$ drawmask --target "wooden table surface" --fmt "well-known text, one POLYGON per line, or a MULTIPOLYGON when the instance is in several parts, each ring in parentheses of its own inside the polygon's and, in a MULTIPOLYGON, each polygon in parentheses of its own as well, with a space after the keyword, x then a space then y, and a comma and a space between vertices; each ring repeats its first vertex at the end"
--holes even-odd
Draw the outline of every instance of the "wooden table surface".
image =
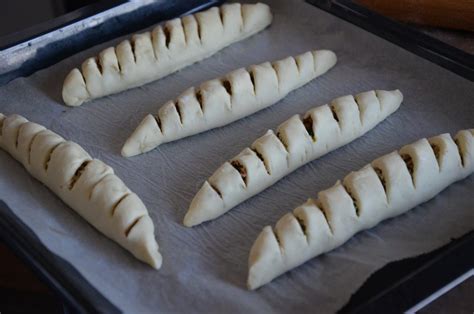
MULTIPOLYGON (((40 281, 38 277, 18 258, 4 245, 0 238, 0 259, 1 263, 0 272, 0 314, 7 313, 63 313, 63 308, 60 299, 44 284, 40 281)), ((474 34, 466 31, 450 31, 428 27, 420 27, 421 30, 447 43, 474 55, 474 34)))

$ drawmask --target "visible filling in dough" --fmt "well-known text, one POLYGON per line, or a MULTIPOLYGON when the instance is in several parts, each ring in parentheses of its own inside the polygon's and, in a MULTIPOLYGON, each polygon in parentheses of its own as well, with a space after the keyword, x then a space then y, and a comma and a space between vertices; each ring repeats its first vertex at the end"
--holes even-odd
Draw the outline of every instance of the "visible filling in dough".
POLYGON ((235 160, 233 161, 231 161, 231 165, 238 171, 245 183, 246 185, 247 183, 247 171, 244 165, 239 162, 240 161, 235 160))
POLYGON ((306 230, 306 225, 302 217, 296 216, 295 214, 294 218, 295 217, 298 223, 299 224, 304 235, 307 236, 306 230))
POLYGON ((272 229, 272 231, 274 235, 280 249, 281 252, 281 244, 279 236, 276 230, 272 229))
POLYGON ((253 86, 253 92, 255 96, 256 94, 256 90, 255 77, 254 77, 255 75, 253 71, 254 70, 250 70, 249 72, 248 70, 250 78, 252 86, 253 86))
POLYGON ((464 167, 464 160, 462 150, 459 142, 458 139, 455 139, 455 143, 458 149, 459 157, 460 155, 461 163, 462 167, 464 167))
POLYGON ((222 7, 218 7, 218 13, 220 21, 222 25, 223 27, 224 25, 224 17, 222 9, 222 7))
POLYGON ((438 164, 439 167, 440 165, 440 152, 441 150, 439 146, 435 144, 431 143, 430 144, 430 145, 432 149, 438 164))
POLYGON ((165 44, 166 48, 169 48, 169 46, 171 38, 171 34, 169 29, 167 25, 166 24, 163 28, 163 33, 165 37, 165 44))
POLYGON ((350 189, 347 185, 343 185, 343 186, 345 190, 352 200, 355 211, 357 216, 360 216, 359 208, 357 202, 356 198, 355 198, 350 189))
POLYGON ((359 114, 359 119, 361 123, 362 124, 363 124, 362 121, 362 113, 360 104, 358 99, 357 96, 352 96, 352 99, 353 97, 355 103, 356 103, 359 114))
POLYGON ((379 179, 382 185, 385 192, 385 193, 387 192, 386 183, 383 173, 381 169, 377 167, 375 167, 373 168, 379 179))
POLYGON ((263 164, 266 170, 267 174, 269 174, 270 176, 270 172, 268 168, 264 158, 263 156, 257 149, 253 148, 252 148, 252 150, 261 161, 263 164))
POLYGON ((219 189, 214 185, 210 182, 209 183, 209 184, 214 191, 218 194, 221 199, 223 198, 223 197, 219 189))
POLYGON ((84 161, 75 172, 69 184, 68 189, 71 190, 73 190, 72 189, 79 178, 80 178, 88 164, 90 163, 90 160, 84 161))
POLYGON ((200 23, 199 23, 194 15, 190 15, 196 22, 197 34, 200 42, 202 42, 201 30, 201 26, 200 23))
POLYGON ((330 108, 333 115, 333 117, 336 121, 337 122, 339 123, 339 120, 336 109, 333 104, 332 106, 331 104, 330 108))
POLYGON ((231 85, 229 81, 229 80, 224 79, 223 81, 222 79, 222 84, 224 88, 225 88, 227 93, 231 96, 232 96, 232 90, 231 85))
POLYGON ((201 90, 198 90, 195 94, 197 102, 199 103, 200 108, 202 112, 203 113, 204 113, 203 104, 203 99, 202 95, 201 90))
POLYGON ((276 135, 277 137, 280 141, 287 152, 289 152, 287 144, 285 142, 282 137, 280 132, 277 132, 276 135))
POLYGON ((316 139, 313 128, 313 119, 312 119, 311 115, 307 115, 302 121, 304 126, 306 130, 312 139, 314 143, 315 141, 316 143, 316 139))
POLYGON ((97 55, 95 58, 95 61, 99 72, 101 73, 99 74, 103 74, 103 69, 102 65, 100 61, 100 59, 97 55))
POLYGON ((327 212, 322 203, 320 200, 314 200, 314 203, 321 212, 323 214, 323 218, 324 217, 329 229, 332 234, 334 233, 331 224, 329 222, 328 216, 327 212))
POLYGON ((180 122, 181 126, 183 124, 183 120, 182 115, 181 108, 179 104, 180 103, 174 103, 174 105, 176 109, 177 113, 179 117, 180 122))
POLYGON ((49 152, 46 160, 44 166, 44 170, 47 171, 48 169, 49 163, 51 159, 53 152, 64 142, 59 142, 61 143, 56 144, 49 152))
POLYGON ((275 78, 276 76, 278 86, 280 86, 280 79, 278 75, 278 70, 277 72, 275 63, 271 63, 271 67, 273 70, 275 74, 275 78))
POLYGON ((162 130, 161 120, 158 115, 155 115, 154 117, 159 129, 162 130))
POLYGON ((413 182, 414 182, 414 163, 412 157, 408 154, 402 154, 401 157, 405 163, 411 177, 413 182))

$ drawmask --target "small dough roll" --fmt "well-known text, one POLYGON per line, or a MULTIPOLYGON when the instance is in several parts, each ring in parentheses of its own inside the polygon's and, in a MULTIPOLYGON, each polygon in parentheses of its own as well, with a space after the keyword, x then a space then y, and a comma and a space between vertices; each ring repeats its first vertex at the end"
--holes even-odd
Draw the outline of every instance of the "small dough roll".
POLYGON ((280 60, 238 69, 229 73, 223 77, 204 82, 197 88, 191 87, 175 99, 164 104, 156 115, 147 115, 128 139, 122 148, 122 155, 128 157, 147 152, 164 143, 176 140, 228 124, 274 104, 283 98, 290 92, 298 88, 325 73, 335 65, 337 60, 336 55, 330 50, 316 50, 304 53, 295 57, 290 57, 280 60))
POLYGON ((351 173, 332 187, 318 193, 318 200, 310 199, 305 203, 281 218, 273 229, 269 226, 265 227, 256 240, 250 252, 248 282, 249 289, 255 289, 269 282, 278 276, 321 254, 340 246, 359 231, 371 228, 383 220, 402 214, 414 207, 431 199, 451 184, 468 176, 474 171, 474 129, 459 131, 454 139, 447 133, 427 139, 422 139, 377 159, 360 170, 351 173))
POLYGON ((83 62, 81 69, 74 68, 67 76, 63 84, 62 97, 67 106, 78 106, 89 100, 116 93, 154 81, 164 77, 187 66, 210 56, 229 45, 244 39, 266 28, 273 21, 269 6, 261 3, 251 4, 233 3, 211 8, 201 12, 168 21, 155 27, 151 32, 136 34, 116 46, 105 49, 97 56, 89 58, 83 62))
POLYGON ((98 159, 93 159, 82 147, 75 143, 64 139, 55 133, 18 115, 3 116, 0 112, 0 147, 10 154, 23 165, 30 174, 44 184, 66 203, 99 231, 125 248, 137 258, 157 269, 161 268, 162 258, 159 252, 159 248, 154 236, 154 226, 145 206, 138 196, 127 188, 125 184, 115 175, 113 169, 98 159))
POLYGON ((192 201, 189 209, 184 219, 184 225, 193 226, 218 217, 222 215, 238 204, 259 193, 301 166, 322 156, 350 142, 363 135, 398 109, 403 99, 403 94, 399 90, 389 91, 378 90, 361 93, 355 96, 344 96, 333 100, 330 104, 311 109, 302 116, 295 115, 280 125, 277 129, 276 133, 270 130, 238 155, 223 164, 204 184, 192 201))

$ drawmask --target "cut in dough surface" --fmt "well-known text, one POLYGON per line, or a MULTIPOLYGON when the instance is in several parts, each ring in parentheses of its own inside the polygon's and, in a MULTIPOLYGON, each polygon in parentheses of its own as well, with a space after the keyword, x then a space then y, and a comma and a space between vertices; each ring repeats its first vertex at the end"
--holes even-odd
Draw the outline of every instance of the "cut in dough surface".
POLYGON ((221 166, 204 184, 192 201, 184 220, 185 226, 193 226, 218 217, 240 203, 262 191, 296 169, 309 162, 360 137, 398 109, 403 99, 403 94, 399 90, 389 91, 378 90, 361 93, 355 96, 345 96, 335 99, 328 105, 313 108, 307 112, 303 116, 295 115, 280 125, 277 129, 276 135, 271 129, 238 155, 221 166))
POLYGON ((447 133, 427 139, 423 139, 377 159, 360 170, 351 173, 332 187, 319 193, 317 200, 311 199, 280 219, 273 230, 271 226, 265 227, 256 240, 250 252, 249 263, 248 288, 255 289, 269 282, 276 277, 292 269, 314 257, 340 246, 359 231, 371 228, 381 221, 401 214, 416 206, 429 200, 451 184, 468 176, 474 171, 474 129, 459 131, 454 139, 447 133))
POLYGON ((235 70, 222 77, 202 83, 198 88, 191 87, 183 93, 175 100, 168 102, 161 107, 157 115, 147 115, 126 142, 122 150, 122 155, 126 157, 132 156, 152 150, 160 144, 176 140, 208 130, 225 125, 263 109, 277 102, 286 96, 291 91, 298 88, 326 72, 335 65, 337 60, 336 56, 332 51, 324 50, 315 50, 294 57, 290 57, 270 63, 265 63, 235 70))
POLYGON ((148 83, 166 76, 189 65, 208 57, 232 43, 242 40, 266 28, 273 21, 269 6, 261 3, 251 4, 244 4, 234 3, 211 8, 201 12, 168 21, 156 27, 150 32, 136 34, 116 46, 105 49, 98 56, 90 58, 84 61, 80 69, 75 68, 69 73, 64 82, 62 93, 64 102, 70 106, 78 106, 86 101, 122 91, 148 83))
POLYGON ((82 147, 75 143, 64 139, 55 133, 18 115, 3 116, 0 112, 0 147, 9 153, 23 165, 31 175, 43 183, 66 203, 97 229, 129 251, 137 258, 157 269, 161 268, 162 260, 154 234, 154 226, 145 206, 138 196, 127 188, 123 182, 115 175, 113 169, 98 159, 93 159, 82 147))

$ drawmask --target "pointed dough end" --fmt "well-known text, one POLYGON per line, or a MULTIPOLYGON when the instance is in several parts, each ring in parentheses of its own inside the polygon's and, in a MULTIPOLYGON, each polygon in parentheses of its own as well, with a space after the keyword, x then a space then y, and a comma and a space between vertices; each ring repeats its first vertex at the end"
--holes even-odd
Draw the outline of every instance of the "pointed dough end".
POLYGON ((274 278, 284 272, 283 259, 281 254, 280 247, 277 241, 271 226, 266 226, 262 231, 252 246, 249 257, 249 270, 247 282, 247 286, 249 290, 254 290, 269 282, 274 278))
POLYGON ((149 113, 142 121, 132 134, 127 140, 124 145, 121 152, 122 156, 129 157, 141 154, 149 151, 159 146, 162 142, 162 134, 160 129, 154 117, 149 113))
POLYGON ((318 51, 314 51, 314 53, 316 64, 316 74, 317 76, 321 75, 325 73, 334 66, 337 62, 337 57, 335 53, 333 51, 329 50, 316 50, 318 51))
POLYGON ((147 215, 141 217, 131 230, 125 241, 122 244, 129 249, 135 257, 156 269, 160 268, 162 264, 162 257, 159 251, 159 247, 154 235, 154 226, 151 218, 147 215))
POLYGON ((399 107, 403 100, 403 95, 400 90, 396 89, 396 90, 389 91, 385 90, 376 90, 376 94, 378 99, 379 99, 381 105, 382 111, 383 112, 388 115, 396 111, 399 107))
POLYGON ((216 218, 223 214, 226 210, 224 204, 224 202, 220 195, 212 188, 210 184, 206 181, 196 195, 192 201, 189 209, 184 218, 183 224, 188 227, 192 227, 202 223, 216 218))
POLYGON ((71 106, 80 106, 83 102, 87 101, 91 98, 89 93, 86 87, 86 84, 82 75, 80 71, 75 67, 67 76, 64 82, 62 92, 62 96, 64 101, 66 105, 71 106))

